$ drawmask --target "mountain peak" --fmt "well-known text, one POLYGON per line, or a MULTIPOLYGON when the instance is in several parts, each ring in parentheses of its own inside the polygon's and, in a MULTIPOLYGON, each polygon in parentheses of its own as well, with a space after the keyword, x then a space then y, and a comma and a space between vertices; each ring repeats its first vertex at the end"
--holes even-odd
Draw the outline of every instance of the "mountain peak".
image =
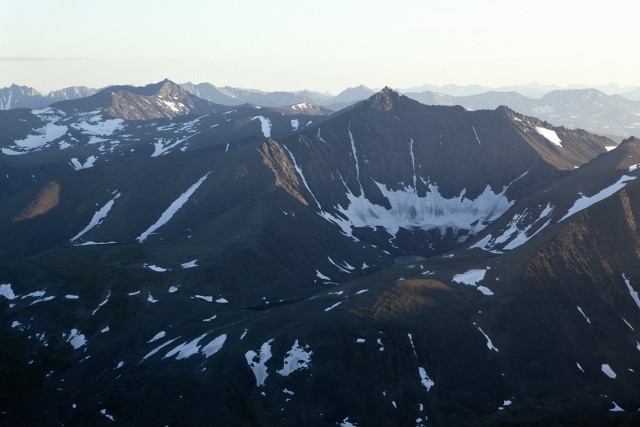
POLYGON ((394 108, 400 98, 400 94, 387 86, 385 86, 381 91, 375 94, 369 98, 369 101, 373 107, 377 110, 382 111, 388 111, 394 108))

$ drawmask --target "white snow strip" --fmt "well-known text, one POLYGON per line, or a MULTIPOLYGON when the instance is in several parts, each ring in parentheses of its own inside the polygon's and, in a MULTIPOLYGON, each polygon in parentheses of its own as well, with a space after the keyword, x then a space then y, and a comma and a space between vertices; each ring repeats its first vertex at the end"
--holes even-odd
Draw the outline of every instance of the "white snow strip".
POLYGON ((341 271, 348 274, 351 273, 350 271, 342 267, 332 260, 331 257, 328 257, 329 262, 341 271))
POLYGON ((640 164, 633 164, 635 165, 631 165, 628 169, 628 171, 629 173, 635 171, 640 165, 640 164))
POLYGON ((221 304, 223 304, 228 303, 228 299, 227 301, 226 299, 221 297, 222 298, 218 298, 215 302, 221 304))
POLYGON ((245 328, 243 332, 240 337, 240 340, 243 340, 247 334, 248 330, 248 329, 245 328))
POLYGON ((535 129, 538 133, 544 137, 552 143, 560 147, 562 147, 561 141, 562 142, 554 130, 547 129, 542 127, 535 127, 535 129))
POLYGON ((166 336, 166 332, 164 331, 162 331, 153 336, 147 343, 151 343, 163 338, 166 336))
POLYGON ((314 194, 311 190, 302 171, 302 170, 298 165, 295 158, 290 150, 284 145, 282 145, 288 153, 293 163, 294 168, 300 177, 301 179, 303 184, 309 193, 313 198, 319 210, 321 208, 320 204, 314 194))
POLYGON ((11 285, 12 284, 0 284, 0 296, 2 296, 9 300, 12 300, 16 298, 16 296, 13 291, 11 285))
POLYGON ((304 346, 299 345, 298 340, 296 340, 284 359, 283 368, 276 372, 282 376, 287 376, 296 371, 302 369, 308 369, 311 362, 312 351, 308 351, 309 347, 308 345, 304 346))
POLYGON ((260 351, 257 353, 252 350, 246 351, 245 358, 249 366, 253 372, 256 379, 256 385, 259 387, 263 386, 268 375, 266 364, 268 360, 272 357, 271 350, 271 343, 274 339, 271 339, 262 344, 260 351))
POLYGON ((106 333, 110 331, 110 327, 108 326, 104 327, 100 332, 102 333, 106 333))
POLYGON ((579 370, 584 373, 585 372, 581 365, 577 362, 576 363, 576 364, 579 370))
POLYGON ((413 340, 412 335, 411 333, 408 333, 408 337, 413 351, 415 357, 417 358, 417 355, 415 347, 413 340))
POLYGON ((477 132, 474 126, 472 124, 472 128, 476 139, 479 145, 482 145, 477 133, 477 132))
POLYGON ((177 337, 162 344, 151 351, 145 355, 141 361, 141 362, 154 355, 164 348, 180 338, 181 337, 177 337))
POLYGON ((627 275, 623 274, 623 278, 628 289, 629 293, 631 297, 638 307, 640 310, 640 299, 638 294, 632 286, 631 287, 630 280, 625 276, 627 275))
POLYGON ((262 116, 257 116, 252 118, 252 120, 259 119, 261 123, 261 126, 262 132, 265 138, 270 138, 271 136, 271 126, 272 128, 271 122, 269 119, 262 116))
POLYGON ((72 329, 69 336, 66 341, 69 342, 74 349, 78 349, 85 345, 86 345, 87 341, 84 335, 78 330, 74 328, 75 329, 72 329))
POLYGON ((615 146, 605 146, 606 151, 610 151, 618 147, 614 145, 615 146))
POLYGON ((331 280, 330 278, 323 274, 318 270, 316 270, 316 275, 319 279, 327 281, 331 280))
POLYGON ((134 296, 139 294, 142 292, 139 290, 134 292, 128 293, 129 296, 134 296))
POLYGON ((227 334, 222 334, 213 340, 203 347, 201 351, 207 358, 213 355, 219 351, 223 346, 227 338, 227 334))
POLYGON ((73 242, 77 240, 89 231, 102 223, 102 222, 107 216, 114 204, 116 199, 117 199, 122 195, 118 192, 113 199, 109 201, 101 208, 96 212, 94 214, 89 224, 82 230, 76 235, 69 240, 73 242))
POLYGON ((163 272, 170 271, 170 269, 165 268, 155 265, 151 264, 145 264, 142 266, 156 272, 163 272))
POLYGON ((352 133, 350 129, 350 122, 349 120, 348 128, 348 132, 351 144, 352 154, 353 158, 355 162, 356 171, 356 175, 357 181, 360 187, 360 196, 364 197, 364 193, 362 185, 360 179, 360 174, 359 163, 356 149, 355 144, 352 133))
POLYGON ((209 318, 203 320, 203 322, 209 322, 215 320, 217 317, 217 315, 214 315, 209 318))
POLYGON ((409 146, 412 165, 413 177, 412 182, 414 191, 417 191, 417 178, 415 166, 415 159, 413 147, 414 141, 411 137, 409 146))
POLYGON ((186 342, 176 347, 167 353, 163 358, 170 358, 174 356, 176 360, 185 359, 199 352, 200 348, 197 344, 203 338, 208 334, 206 333, 199 337, 189 342, 186 342))
POLYGON ((614 379, 617 377, 616 373, 614 372, 608 364, 602 364, 601 369, 603 373, 609 377, 609 378, 614 379))
POLYGON ((578 307, 577 305, 577 310, 580 312, 587 322, 587 323, 591 324, 591 323, 590 319, 589 319, 579 305, 578 307))
POLYGON ((105 300, 99 304, 97 308, 92 312, 91 316, 95 315, 95 314, 101 307, 107 303, 110 297, 111 293, 109 292, 105 300))
POLYGON ((359 295, 364 293, 368 291, 368 289, 363 289, 358 291, 354 294, 356 295, 359 295))
POLYGON ((144 232, 136 239, 141 243, 156 230, 168 222, 173 216, 188 200, 191 196, 205 180, 211 172, 210 172, 202 177, 185 192, 175 200, 161 216, 156 223, 155 223, 144 232))
POLYGON ((493 350, 494 351, 499 352, 498 348, 493 345, 492 341, 484 331, 479 327, 477 327, 478 329, 486 339, 487 341, 487 346, 489 350, 493 350))
POLYGON ((213 303, 213 297, 211 296, 195 295, 194 298, 201 299, 211 303, 212 301, 213 303))
POLYGON ((174 293, 178 291, 178 287, 172 285, 172 286, 169 287, 168 292, 170 293, 174 293))
POLYGON ((554 209, 549 202, 535 220, 531 221, 530 215, 527 209, 520 213, 515 214, 501 235, 495 238, 490 235, 486 236, 480 241, 471 246, 470 248, 479 248, 488 251, 492 251, 496 245, 502 244, 508 241, 510 242, 501 249, 506 250, 511 250, 520 246, 526 242, 548 226, 551 221, 550 219, 533 233, 528 235, 530 229, 541 221, 549 216, 554 209))
POLYGON ((360 343, 364 343, 367 341, 363 338, 358 338, 356 339, 356 343, 362 344, 360 343))
POLYGON ((632 330, 635 331, 635 330, 631 324, 625 319, 624 318, 622 319, 627 326, 632 330))
POLYGON ((181 265, 182 268, 185 269, 193 268, 197 266, 197 264, 196 264, 198 260, 196 259, 191 261, 183 263, 181 265))
POLYGON ((65 294, 65 299, 68 299, 75 300, 79 299, 79 296, 77 295, 67 294, 66 296, 65 294))
POLYGON ((625 187, 627 181, 635 180, 637 178, 627 175, 623 175, 617 182, 606 188, 594 195, 589 197, 582 195, 569 210, 565 216, 561 218, 558 222, 560 222, 576 213, 581 211, 600 201, 609 197, 625 187))
POLYGON ((85 169, 93 167, 94 164, 97 159, 97 157, 92 155, 93 156, 88 157, 86 161, 82 163, 76 158, 71 158, 71 163, 75 170, 78 170, 85 169))
POLYGON ((428 391, 435 385, 434 381, 429 378, 427 374, 425 369, 422 367, 418 367, 418 369, 422 385, 424 386, 427 391, 428 391))
POLYGON ((342 304, 342 301, 340 301, 325 309, 324 311, 327 312, 333 309, 339 305, 342 304))

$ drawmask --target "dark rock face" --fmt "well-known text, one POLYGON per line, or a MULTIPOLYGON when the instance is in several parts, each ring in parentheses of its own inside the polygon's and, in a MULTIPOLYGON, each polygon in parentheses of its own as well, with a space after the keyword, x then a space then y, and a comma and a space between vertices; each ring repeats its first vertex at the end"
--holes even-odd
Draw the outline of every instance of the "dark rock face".
POLYGON ((244 106, 229 111, 137 121, 93 116, 93 109, 120 106, 119 116, 169 114, 158 104, 135 112, 144 99, 189 101, 167 81, 134 90, 118 88, 96 94, 83 104, 71 100, 39 115, 21 109, 0 114, 2 151, 0 158, 0 327, 0 419, 3 425, 100 424, 333 426, 338 425, 465 425, 534 424, 633 425, 638 422, 640 304, 633 293, 640 291, 639 188, 640 143, 632 138, 606 154, 608 139, 552 126, 506 109, 470 112, 458 107, 426 107, 387 89, 331 117, 244 106), (47 125, 66 134, 48 142, 26 137, 47 125), (100 103, 115 94, 122 97, 120 102, 100 103))

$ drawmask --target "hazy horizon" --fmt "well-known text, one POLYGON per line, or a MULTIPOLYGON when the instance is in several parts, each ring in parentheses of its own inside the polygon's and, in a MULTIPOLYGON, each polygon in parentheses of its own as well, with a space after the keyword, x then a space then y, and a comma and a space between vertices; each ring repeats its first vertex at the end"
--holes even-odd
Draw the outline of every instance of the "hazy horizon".
POLYGON ((362 84, 372 88, 387 86, 402 89, 429 84, 479 85, 496 88, 537 82, 542 85, 598 87, 615 83, 623 87, 639 87, 640 79, 634 69, 640 64, 635 52, 635 17, 640 16, 640 4, 630 0, 614 0, 607 2, 567 0, 561 3, 542 0, 533 9, 524 3, 500 0, 485 4, 468 0, 446 1, 399 1, 391 5, 378 1, 353 0, 347 3, 327 0, 321 6, 285 0, 276 3, 251 0, 236 4, 186 0, 179 5, 165 0, 115 1, 100 3, 72 0, 56 2, 36 0, 29 2, 4 2, 5 22, 0 33, 0 88, 14 83, 31 86, 44 94, 60 88, 82 85, 96 88, 118 84, 142 85, 168 78, 176 82, 209 82, 216 85, 272 90, 310 90, 334 93, 362 84))

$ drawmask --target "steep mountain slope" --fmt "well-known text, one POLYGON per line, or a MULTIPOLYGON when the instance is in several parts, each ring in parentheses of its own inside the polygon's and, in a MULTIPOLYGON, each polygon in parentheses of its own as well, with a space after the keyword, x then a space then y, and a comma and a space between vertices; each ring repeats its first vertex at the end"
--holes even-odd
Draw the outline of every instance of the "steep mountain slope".
POLYGON ((304 186, 303 196, 308 204, 319 211, 323 217, 338 225, 344 234, 378 244, 391 251, 399 239, 407 251, 412 240, 417 245, 414 249, 440 251, 448 245, 454 245, 476 233, 507 210, 513 202, 534 189, 543 187, 561 175, 563 170, 571 170, 605 151, 612 141, 581 132, 552 127, 535 119, 523 117, 507 109, 469 113, 459 107, 427 107, 385 88, 373 97, 334 117, 316 129, 310 129, 273 144, 283 146, 291 158, 304 186))
MULTIPOLYGON (((333 116, 299 116, 313 122, 295 131, 285 111, 261 109, 130 122, 125 120, 104 147, 123 145, 93 166, 75 171, 67 162, 68 151, 95 147, 82 139, 62 151, 58 144, 68 136, 19 155, 0 154, 0 176, 9 175, 0 204, 0 352, 0 418, 3 424, 258 425, 439 425, 558 424, 615 425, 638 422, 640 325, 640 274, 635 225, 640 218, 639 142, 631 139, 608 153, 609 139, 553 126, 507 109, 469 112, 459 107, 427 107, 387 89, 333 116), (543 202, 552 203, 550 224, 519 246, 470 247, 499 235, 514 216, 543 202), (193 128, 203 132, 154 156, 169 132, 178 140, 191 136, 193 128), (226 137, 240 141, 227 150, 226 137), (262 133, 268 119, 274 134, 262 133), (275 133, 276 120, 282 120, 282 133, 275 133), (247 128, 244 138, 232 133, 247 128)), ((6 111, 17 135, 45 114, 63 115, 57 125, 82 113, 6 111)))
POLYGON ((559 90, 548 93, 537 100, 528 98, 516 92, 487 92, 475 95, 457 97, 428 92, 420 93, 408 93, 407 96, 429 105, 460 105, 469 110, 494 109, 501 105, 505 105, 523 114, 533 116, 550 122, 557 126, 563 126, 574 129, 578 128, 604 135, 626 137, 640 133, 640 104, 636 101, 631 101, 619 95, 607 95, 595 89, 581 89, 579 90, 559 90))
POLYGON ((47 101, 33 88, 25 86, 19 86, 13 83, 11 86, 0 89, 0 110, 7 110, 17 108, 41 108, 45 106, 47 101))
POLYGON ((190 114, 195 115, 204 115, 213 113, 217 110, 226 111, 231 108, 219 106, 200 98, 181 88, 176 84, 166 79, 164 81, 142 87, 122 86, 113 86, 103 90, 94 95, 68 102, 51 104, 51 108, 59 109, 67 113, 77 110, 84 111, 100 110, 108 117, 129 120, 145 120, 163 118, 170 118, 180 115, 190 114))

